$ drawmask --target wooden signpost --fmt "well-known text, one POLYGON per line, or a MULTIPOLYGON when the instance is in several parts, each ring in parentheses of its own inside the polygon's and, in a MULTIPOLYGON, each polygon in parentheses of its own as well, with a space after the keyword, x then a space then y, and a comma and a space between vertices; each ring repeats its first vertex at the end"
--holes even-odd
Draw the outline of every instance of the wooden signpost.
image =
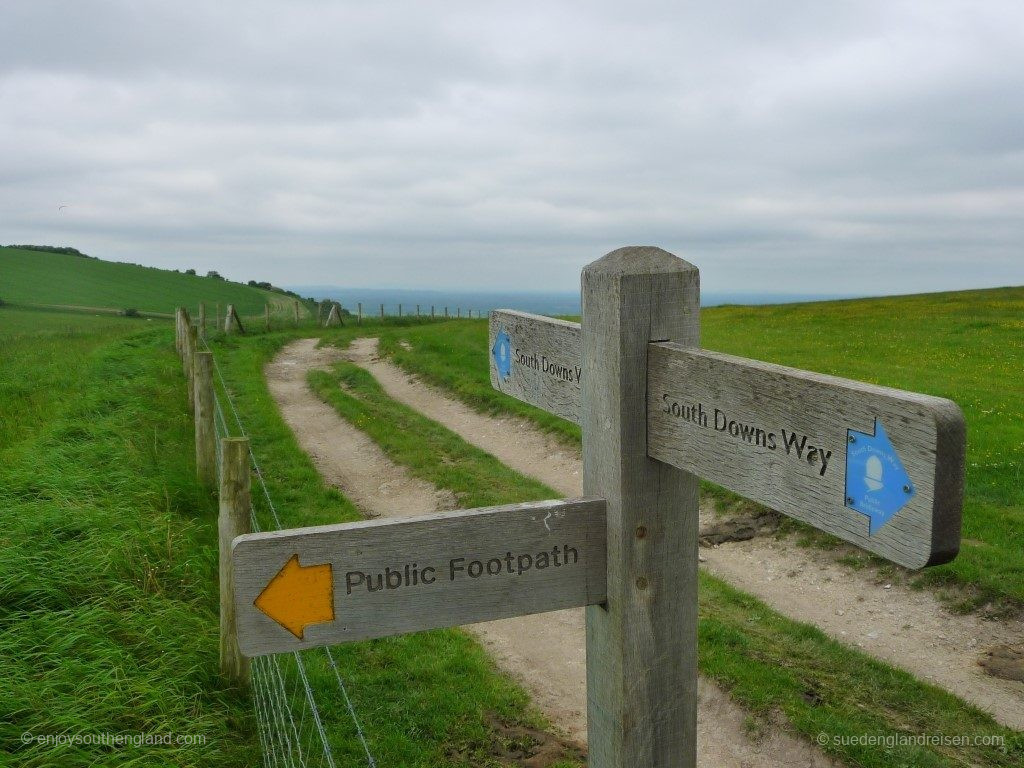
POLYGON ((509 310, 491 312, 488 352, 494 388, 582 426, 585 500, 558 501, 250 535, 235 538, 232 555, 239 645, 245 655, 258 655, 576 606, 587 606, 588 750, 592 768, 654 766, 693 767, 696 761, 696 693, 698 480, 699 476, 913 569, 952 560, 959 548, 966 431, 960 408, 950 401, 744 359, 699 349, 699 276, 696 267, 658 248, 636 247, 616 250, 585 268, 582 275, 583 325, 509 310))

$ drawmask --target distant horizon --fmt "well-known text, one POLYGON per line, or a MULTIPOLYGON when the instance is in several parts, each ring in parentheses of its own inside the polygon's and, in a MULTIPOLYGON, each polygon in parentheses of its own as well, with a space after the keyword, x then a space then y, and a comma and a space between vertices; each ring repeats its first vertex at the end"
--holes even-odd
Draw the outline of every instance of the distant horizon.
MULTIPOLYGON (((279 287, 295 292, 305 297, 340 300, 344 298, 364 297, 364 301, 385 299, 404 302, 408 299, 421 302, 466 299, 482 300, 487 303, 486 299, 513 302, 517 300, 535 301, 568 302, 579 304, 580 290, 497 290, 493 289, 447 288, 349 287, 334 285, 306 285, 279 287)), ((796 303, 806 301, 821 301, 866 298, 851 294, 804 292, 745 291, 724 291, 704 290, 702 294, 702 303, 707 305, 709 300, 714 303, 796 303)))
MULTIPOLYGON (((418 296, 430 296, 435 297, 480 295, 495 296, 548 298, 559 300, 575 297, 578 302, 579 290, 501 290, 485 288, 412 288, 391 286, 375 287, 351 287, 334 284, 306 284, 302 285, 281 285, 277 287, 300 294, 303 298, 336 299, 338 294, 363 294, 372 295, 391 294, 397 297, 418 296)), ((807 291, 740 290, 730 291, 708 289, 702 290, 702 305, 709 306, 705 299, 712 299, 714 304, 729 303, 774 304, 883 298, 974 291, 997 290, 1024 286, 1024 282, 1018 285, 969 286, 937 290, 903 291, 888 293, 831 293, 807 291)))

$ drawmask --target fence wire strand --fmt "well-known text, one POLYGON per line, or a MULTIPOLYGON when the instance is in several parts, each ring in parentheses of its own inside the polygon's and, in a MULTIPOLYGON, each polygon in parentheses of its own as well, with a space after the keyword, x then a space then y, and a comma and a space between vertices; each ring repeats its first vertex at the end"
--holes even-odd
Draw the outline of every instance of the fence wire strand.
MULTIPOLYGON (((319 758, 319 765, 333 768, 337 766, 303 659, 299 652, 258 657, 252 660, 252 692, 264 767, 307 768, 313 759, 319 758), (292 695, 288 696, 286 680, 292 678, 292 695)), ((213 364, 220 390, 214 387, 215 421, 218 470, 222 464, 221 438, 233 436, 221 404, 221 391, 232 415, 238 436, 249 438, 217 360, 213 355, 213 364)), ((378 768, 340 670, 329 647, 320 648, 326 658, 352 721, 369 768, 378 768)), ((273 521, 273 530, 281 530, 282 524, 250 440, 249 445, 250 463, 273 521)), ((250 511, 253 532, 261 532, 261 528, 254 504, 250 511)), ((199 336, 203 351, 212 352, 204 337, 199 336)))

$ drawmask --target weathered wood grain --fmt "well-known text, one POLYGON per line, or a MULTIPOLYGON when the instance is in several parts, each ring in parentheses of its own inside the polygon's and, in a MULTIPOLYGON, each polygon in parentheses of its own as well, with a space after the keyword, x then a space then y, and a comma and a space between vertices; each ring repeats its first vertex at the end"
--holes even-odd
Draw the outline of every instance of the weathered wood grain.
POLYGON ((185 343, 185 376, 187 385, 189 405, 191 411, 194 415, 196 405, 195 400, 194 378, 195 360, 195 356, 198 352, 198 329, 190 323, 186 326, 185 343))
POLYGON ((218 520, 220 611, 220 672, 229 680, 236 683, 248 683, 250 668, 248 659, 243 656, 239 649, 236 604, 233 593, 233 560, 231 554, 232 543, 235 538, 251 531, 251 488, 249 464, 249 442, 247 438, 225 438, 221 440, 222 460, 219 490, 219 515, 218 520))
POLYGON ((324 324, 326 327, 339 326, 343 324, 339 310, 339 305, 335 303, 332 303, 328 316, 324 324))
POLYGON ((195 404, 194 423, 197 475, 200 483, 207 489, 213 489, 217 482, 216 436, 215 419, 215 401, 213 377, 213 353, 208 351, 197 351, 194 356, 193 384, 195 392, 194 397, 195 404))
POLYGON ((581 420, 580 411, 583 369, 581 356, 582 336, 580 324, 538 315, 508 310, 495 310, 490 314, 488 352, 491 382, 496 389, 529 404, 578 424, 581 420), (509 376, 504 379, 499 373, 494 353, 497 337, 502 331, 510 338, 511 362, 509 376))
POLYGON ((959 548, 965 448, 965 424, 959 408, 951 401, 667 343, 651 344, 647 365, 648 455, 681 468, 911 569, 952 560, 959 548), (869 534, 868 517, 846 506, 846 464, 850 430, 874 435, 876 419, 883 425, 913 483, 915 493, 908 503, 874 534, 869 534), (800 456, 795 447, 806 437, 800 456), (809 460, 811 445, 820 450, 809 460), (735 421, 739 437, 729 431, 735 421), (787 443, 795 435, 798 443, 787 443))
POLYGON ((411 518, 383 519, 238 537, 233 546, 234 578, 239 644, 247 657, 600 603, 606 599, 605 502, 580 498, 450 512, 411 518), (255 602, 295 554, 302 568, 330 563, 334 620, 308 624, 300 638, 256 607, 255 602), (420 574, 417 584, 407 582, 406 565, 420 574), (555 567, 553 550, 557 550, 569 563, 555 567), (470 576, 473 561, 483 564, 482 575, 470 576), (422 575, 429 568, 433 583, 423 584, 422 575), (487 569, 500 561, 500 574, 489 573, 487 569), (366 582, 376 586, 380 577, 381 590, 371 592, 366 582), (548 559, 547 567, 540 567, 542 551, 548 559), (388 579, 402 585, 388 589, 388 579))
POLYGON ((593 768, 694 767, 696 757, 697 667, 697 585, 698 481, 694 476, 647 457, 646 402, 648 342, 667 338, 695 346, 699 330, 699 274, 695 267, 658 248, 640 247, 616 250, 583 270, 583 409, 582 416, 584 492, 607 500, 608 540, 607 605, 587 608, 588 765, 593 768))
POLYGON ((228 304, 225 315, 224 330, 225 334, 240 333, 244 333, 244 328, 233 304, 228 304))
POLYGON ((184 330, 183 311, 184 311, 182 307, 177 307, 175 311, 175 349, 180 358, 182 355, 183 336, 184 330))

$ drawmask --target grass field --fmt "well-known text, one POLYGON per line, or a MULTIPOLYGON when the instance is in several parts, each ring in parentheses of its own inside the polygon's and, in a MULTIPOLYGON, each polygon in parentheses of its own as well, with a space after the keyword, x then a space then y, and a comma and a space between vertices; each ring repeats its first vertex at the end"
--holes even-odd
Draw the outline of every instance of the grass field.
POLYGON ((0 300, 15 304, 70 306, 122 310, 131 308, 144 312, 173 314, 175 306, 197 307, 202 300, 207 303, 212 318, 215 303, 220 302, 223 311, 230 302, 242 316, 262 314, 268 302, 281 313, 292 312, 292 297, 241 284, 159 269, 49 252, 0 247, 0 300))
POLYGON ((250 705, 242 693, 219 684, 217 677, 216 539, 214 498, 197 490, 187 447, 192 439, 180 369, 169 349, 170 327, 146 331, 145 322, 94 318, 69 332, 67 317, 24 313, 20 318, 0 308, 0 387, 18 395, 0 402, 4 424, 16 423, 18 432, 0 451, 0 505, 5 523, 0 538, 0 763, 29 766, 142 765, 248 765, 257 761, 250 705), (207 741, 203 746, 121 747, 23 743, 21 735, 106 734, 198 735, 207 741), (34 330, 13 338, 8 328, 27 319, 34 330), (27 395, 20 388, 27 380, 34 390, 27 395))
MULTIPOLYGON (((921 581, 958 587, 957 598, 966 610, 994 602, 993 610, 1024 608, 1024 402, 1019 381, 1024 364, 1024 287, 990 290, 849 301, 756 307, 718 307, 702 311, 702 343, 707 348, 815 371, 951 398, 963 408, 968 426, 968 467, 961 554, 953 563, 924 571, 921 581)), ((394 329, 382 335, 381 349, 403 367, 448 390, 483 411, 521 414, 568 441, 579 442, 579 428, 500 394, 489 385, 485 321, 394 329)))
MULTIPOLYGON (((4 529, 0 536, 0 764, 25 766, 169 765, 180 766, 246 766, 262 763, 249 693, 226 686, 218 676, 216 500, 194 483, 193 438, 182 375, 168 324, 128 318, 96 317, 3 307, 0 311, 0 417, 0 506, 4 511, 4 529), (200 744, 118 747, 24 742, 23 733, 35 737, 109 734, 197 737, 200 744)), ((498 767, 545 727, 522 691, 498 673, 480 647, 463 633, 453 629, 347 646, 334 653, 379 764, 437 768, 498 767)), ((300 525, 354 519, 358 513, 344 497, 326 486, 279 416, 266 390, 261 366, 289 335, 275 334, 213 342, 231 394, 253 442, 284 525, 300 525)), ((366 764, 332 668, 313 651, 303 655, 338 766, 366 764)), ((570 750, 549 768, 578 766, 570 750)), ((266 524, 269 510, 257 493, 256 512, 266 524)))
POLYGON ((36 432, 62 410, 73 404, 82 393, 84 382, 76 366, 67 364, 69 360, 86 359, 93 350, 117 338, 137 332, 147 327, 147 321, 134 318, 102 317, 63 314, 0 306, 0 415, 0 458, 6 449, 36 432))
MULTIPOLYGON (((827 751, 851 766, 1013 766, 1024 758, 1024 744, 1019 735, 994 723, 991 718, 953 696, 834 641, 815 628, 788 619, 715 578, 702 573, 700 584, 700 671, 719 682, 753 716, 750 725, 753 731, 769 731, 781 716, 792 731, 812 740, 823 732, 855 743, 829 745, 827 751), (868 733, 895 740, 902 735, 926 732, 1001 735, 1010 747, 1005 751, 998 747, 936 748, 915 745, 885 749, 856 745, 854 735, 868 733)), ((558 497, 555 491, 512 471, 445 428, 388 397, 371 375, 350 363, 338 363, 332 372, 312 371, 308 378, 313 389, 345 418, 372 437, 394 461, 408 467, 411 473, 457 494, 465 506, 503 504, 558 497)), ((342 344, 358 335, 381 332, 373 328, 347 329, 332 334, 333 343, 342 344)))

